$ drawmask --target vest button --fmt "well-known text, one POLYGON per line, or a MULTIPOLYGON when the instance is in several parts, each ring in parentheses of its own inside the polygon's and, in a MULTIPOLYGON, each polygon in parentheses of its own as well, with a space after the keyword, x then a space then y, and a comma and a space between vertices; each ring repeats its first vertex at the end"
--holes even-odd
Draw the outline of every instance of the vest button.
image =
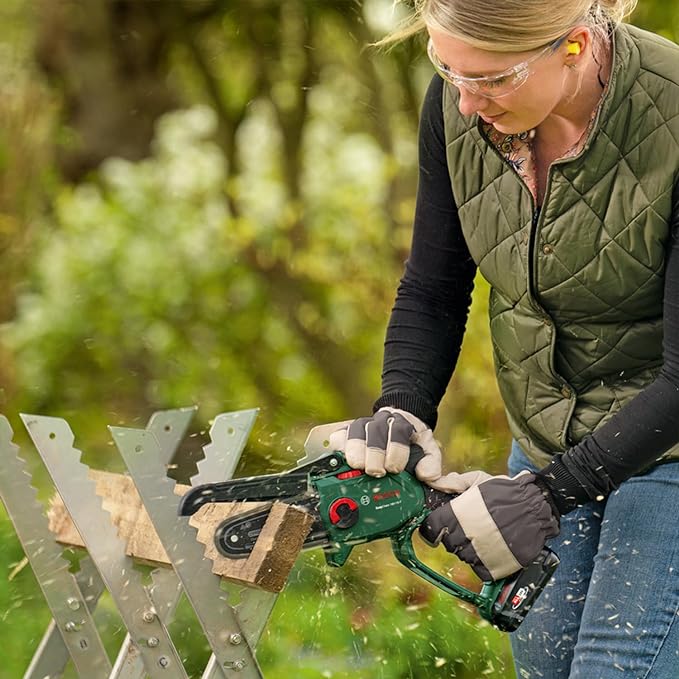
POLYGON ((566 398, 571 398, 573 394, 572 389, 566 385, 563 385, 561 389, 561 394, 566 398))
POLYGON ((542 249, 543 253, 547 255, 552 254, 553 252, 553 247, 549 244, 545 244, 542 249))

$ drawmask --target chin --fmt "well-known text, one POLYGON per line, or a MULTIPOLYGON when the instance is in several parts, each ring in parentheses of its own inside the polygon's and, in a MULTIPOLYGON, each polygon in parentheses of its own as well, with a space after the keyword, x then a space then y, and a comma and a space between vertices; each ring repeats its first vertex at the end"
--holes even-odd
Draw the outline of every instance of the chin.
POLYGON ((504 115, 501 118, 491 123, 496 130, 504 134, 516 134, 527 131, 531 127, 527 127, 522 121, 514 119, 510 116, 504 115))

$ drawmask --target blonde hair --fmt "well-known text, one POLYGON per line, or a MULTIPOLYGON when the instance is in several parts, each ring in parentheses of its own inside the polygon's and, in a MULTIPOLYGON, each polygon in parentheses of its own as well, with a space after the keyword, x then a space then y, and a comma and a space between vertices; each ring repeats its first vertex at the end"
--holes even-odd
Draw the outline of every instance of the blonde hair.
POLYGON ((596 35, 606 35, 634 10, 638 0, 414 0, 414 12, 395 32, 375 44, 380 46, 394 44, 419 33, 428 27, 441 31, 480 49, 497 52, 520 52, 533 50, 557 39, 578 25, 587 25, 596 35))

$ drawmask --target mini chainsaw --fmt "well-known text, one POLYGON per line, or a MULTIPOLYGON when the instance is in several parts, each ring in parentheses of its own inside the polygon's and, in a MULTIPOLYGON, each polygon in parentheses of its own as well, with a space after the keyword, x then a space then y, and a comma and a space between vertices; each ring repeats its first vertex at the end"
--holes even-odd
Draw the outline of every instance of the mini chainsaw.
MULTIPOLYGON (((479 593, 467 589, 423 563, 417 556, 412 541, 413 533, 432 510, 456 497, 425 486, 414 475, 415 467, 423 455, 422 448, 414 445, 405 471, 376 478, 348 466, 342 452, 336 451, 284 473, 242 478, 194 487, 182 497, 179 507, 179 515, 192 515, 206 503, 249 501, 256 502, 281 501, 303 509, 315 518, 303 547, 322 547, 328 565, 341 567, 347 560, 354 546, 384 538, 390 539, 394 555, 406 567, 440 589, 476 607, 481 616, 501 630, 510 632, 517 629, 549 580, 560 560, 547 547, 524 569, 504 579, 483 583, 479 593)), ((214 540, 219 551, 228 558, 246 558, 252 550, 270 512, 271 505, 229 517, 216 530, 214 540)))

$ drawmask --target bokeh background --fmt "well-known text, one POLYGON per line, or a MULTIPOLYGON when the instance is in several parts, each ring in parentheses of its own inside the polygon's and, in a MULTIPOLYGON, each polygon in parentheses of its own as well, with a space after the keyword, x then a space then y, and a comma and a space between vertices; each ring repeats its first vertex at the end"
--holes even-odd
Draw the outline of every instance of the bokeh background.
MULTIPOLYGON (((177 459, 176 477, 187 478, 201 453, 212 418, 220 412, 256 407, 261 410, 237 475, 278 472, 294 465, 311 426, 366 414, 379 391, 383 335, 409 244, 417 180, 417 127, 420 104, 432 73, 419 38, 383 52, 370 47, 408 12, 408 2, 376 0, 2 0, 0 16, 0 410, 10 421, 43 501, 54 492, 18 419, 21 412, 66 417, 91 467, 122 472, 106 425, 143 426, 154 410, 198 405, 195 424, 177 459)), ((410 574, 391 557, 387 544, 358 547, 346 567, 329 570, 318 551, 302 554, 277 605, 258 652, 266 677, 352 678, 513 677, 506 636, 492 629, 471 610, 410 574)), ((509 437, 492 370, 486 322, 486 285, 479 279, 458 370, 442 405, 436 434, 444 447, 447 468, 503 472, 509 437)), ((0 629, 4 638, 0 679, 21 678, 50 617, 11 525, 0 504, 0 629)), ((675 40, 679 37, 679 5, 665 0, 642 0, 630 21, 675 40)), ((209 653, 185 604, 172 630, 193 676, 199 676, 209 653)), ((112 603, 104 596, 96 617, 112 656, 125 635, 112 603)), ((477 586, 469 571, 451 557, 423 548, 421 556, 462 583, 477 586)))

